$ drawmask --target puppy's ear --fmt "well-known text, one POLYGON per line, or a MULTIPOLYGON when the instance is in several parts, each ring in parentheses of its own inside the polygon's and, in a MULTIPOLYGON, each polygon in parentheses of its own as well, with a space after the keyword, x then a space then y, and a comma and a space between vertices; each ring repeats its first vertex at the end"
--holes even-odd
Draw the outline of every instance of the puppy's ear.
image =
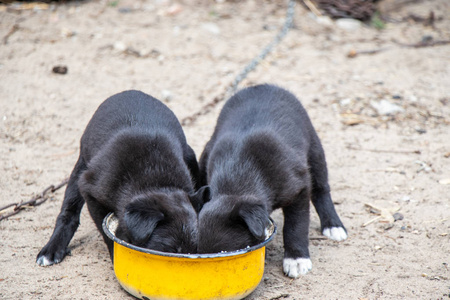
POLYGON ((210 190, 209 186, 202 186, 196 193, 189 195, 190 200, 193 206, 197 213, 200 211, 204 204, 210 200, 210 190))
POLYGON ((125 214, 124 215, 124 220, 128 230, 127 230, 129 235, 131 239, 131 243, 137 246, 145 246, 145 244, 149 239, 154 230, 159 222, 164 219, 164 213, 160 210, 158 208, 154 202, 149 200, 145 198, 138 198, 127 205, 125 214))
POLYGON ((248 203, 243 203, 239 208, 239 216, 244 220, 253 236, 254 236, 259 240, 265 240, 265 230, 269 223, 269 215, 267 211, 264 206, 260 204, 248 203))

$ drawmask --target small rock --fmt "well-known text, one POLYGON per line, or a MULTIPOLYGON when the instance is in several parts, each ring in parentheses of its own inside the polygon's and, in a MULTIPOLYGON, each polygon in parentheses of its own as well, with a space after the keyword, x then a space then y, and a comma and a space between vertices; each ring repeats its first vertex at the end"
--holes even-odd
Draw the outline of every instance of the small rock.
POLYGON ((446 178, 439 180, 439 184, 444 185, 450 185, 450 178, 446 178))
POLYGON ((411 200, 409 196, 404 196, 399 200, 402 201, 407 202, 411 200))
POLYGON ((68 67, 67 66, 59 65, 58 66, 54 66, 52 70, 53 73, 63 75, 67 74, 68 70, 68 67))
POLYGON ((438 100, 440 101, 440 103, 445 106, 449 103, 450 103, 450 98, 442 98, 438 100))
POLYGON ((403 220, 404 218, 404 216, 400 213, 397 212, 393 214, 394 220, 396 221, 403 220))
POLYGON ((394 226, 394 224, 393 223, 389 223, 384 226, 384 230, 387 231, 393 228, 394 226))
POLYGON ((172 4, 166 11, 166 15, 171 16, 173 16, 179 14, 183 9, 183 7, 181 5, 177 4, 172 4))
POLYGON ((329 27, 333 26, 333 22, 331 18, 327 16, 319 16, 315 18, 318 24, 323 25, 329 27))
POLYGON ((408 100, 409 100, 409 101, 414 103, 418 101, 418 100, 417 96, 413 95, 411 95, 408 100))
POLYGON ((113 48, 118 51, 121 52, 125 51, 127 48, 127 46, 122 42, 116 42, 113 44, 113 48))
POLYGON ((133 12, 133 9, 130 7, 122 7, 118 9, 119 13, 120 13, 124 14, 133 12))
POLYGON ((336 26, 340 28, 349 31, 355 31, 361 28, 363 24, 361 21, 355 19, 347 18, 344 18, 336 20, 336 26))
POLYGON ((340 103, 341 106, 347 106, 351 104, 352 100, 349 98, 348 98, 341 100, 340 103))
POLYGON ((420 134, 425 134, 427 131, 425 129, 418 127, 416 127, 415 130, 417 132, 420 134))
POLYGON ((167 90, 162 90, 161 95, 162 93, 162 100, 168 102, 171 100, 172 100, 173 95, 171 91, 167 90))
POLYGON ((218 35, 222 32, 221 31, 219 27, 216 24, 212 23, 205 23, 200 27, 205 30, 213 34, 218 35))
POLYGON ((404 112, 404 109, 398 105, 392 103, 384 99, 378 102, 372 101, 371 102, 371 106, 377 111, 378 115, 395 115, 395 114, 404 112))

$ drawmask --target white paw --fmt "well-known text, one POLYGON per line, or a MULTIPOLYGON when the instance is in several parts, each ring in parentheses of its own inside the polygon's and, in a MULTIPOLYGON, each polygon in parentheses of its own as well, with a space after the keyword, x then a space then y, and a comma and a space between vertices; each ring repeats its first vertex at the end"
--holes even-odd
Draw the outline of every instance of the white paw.
POLYGON ((299 258, 295 259, 289 258, 285 258, 283 261, 283 270, 286 275, 292 278, 296 278, 300 275, 304 275, 308 273, 312 268, 312 263, 310 259, 308 258, 299 258))
POLYGON ((323 235, 333 240, 337 241, 341 241, 347 239, 347 234, 343 227, 332 227, 330 228, 324 228, 323 233, 323 235))
POLYGON ((52 265, 56 263, 59 263, 59 261, 52 261, 47 258, 48 257, 42 256, 37 259, 36 263, 41 266, 48 266, 52 265))

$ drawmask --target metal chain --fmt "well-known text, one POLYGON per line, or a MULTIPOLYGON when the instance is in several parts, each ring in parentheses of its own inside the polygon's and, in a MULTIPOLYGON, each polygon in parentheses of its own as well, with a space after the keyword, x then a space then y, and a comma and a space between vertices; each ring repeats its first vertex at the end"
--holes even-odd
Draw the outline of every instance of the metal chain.
POLYGON ((205 115, 211 111, 216 105, 229 97, 236 92, 238 85, 247 77, 249 73, 253 71, 282 40, 287 34, 293 25, 296 1, 294 0, 289 0, 285 21, 283 27, 279 31, 273 40, 261 51, 259 55, 254 58, 251 62, 247 64, 241 72, 235 78, 232 83, 228 86, 224 92, 217 96, 210 102, 205 105, 197 112, 189 116, 182 119, 180 123, 184 126, 193 124, 200 116, 205 115))
POLYGON ((68 183, 68 179, 66 179, 57 185, 51 185, 45 189, 39 194, 35 196, 28 201, 24 202, 22 201, 18 203, 12 203, 0 208, 0 221, 8 218, 19 213, 22 210, 27 207, 32 207, 37 206, 43 203, 48 200, 50 192, 51 194, 58 190, 64 186, 68 183), (1 213, 11 207, 15 207, 11 211, 6 213, 1 213))
MULTIPOLYGON (((229 97, 236 92, 238 85, 247 77, 249 73, 253 71, 281 41, 292 27, 293 23, 295 8, 295 4, 296 0, 289 0, 285 21, 283 26, 272 41, 261 51, 259 55, 246 65, 242 71, 238 74, 230 85, 220 95, 215 97, 212 101, 203 106, 199 111, 181 120, 181 124, 185 126, 193 124, 199 117, 208 113, 219 103, 229 97)), ((13 203, 0 208, 0 221, 9 217, 17 214, 26 207, 38 206, 48 200, 50 192, 51 194, 63 187, 68 183, 68 179, 66 179, 57 185, 51 185, 45 189, 39 194, 35 196, 30 200, 25 202, 13 203), (11 212, 1 213, 6 209, 14 207, 11 212)))

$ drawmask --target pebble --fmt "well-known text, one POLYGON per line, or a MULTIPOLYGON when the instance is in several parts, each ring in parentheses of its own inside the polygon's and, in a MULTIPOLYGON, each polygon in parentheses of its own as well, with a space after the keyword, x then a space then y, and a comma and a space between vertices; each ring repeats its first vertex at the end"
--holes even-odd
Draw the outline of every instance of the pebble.
POLYGON ((205 23, 200 27, 205 30, 215 35, 219 35, 221 32, 220 28, 215 24, 213 23, 205 23))
POLYGON ((52 70, 53 73, 63 75, 67 74, 68 70, 68 67, 67 66, 59 65, 58 66, 54 66, 52 70))
POLYGON ((349 98, 348 98, 341 100, 340 103, 341 106, 347 106, 351 104, 352 100, 349 98))
POLYGON ((392 103, 384 99, 378 102, 374 101, 371 101, 371 106, 377 111, 378 115, 395 115, 395 114, 404 112, 404 109, 398 105, 392 103))
POLYGON ((173 95, 171 91, 167 90, 162 90, 161 94, 162 96, 162 100, 165 101, 170 102, 168 101, 172 100, 173 95))
POLYGON ((399 200, 402 201, 407 202, 411 200, 409 196, 404 196, 399 200))
POLYGON ((439 180, 439 184, 444 185, 450 185, 450 178, 446 178, 439 180))
POLYGON ((314 19, 316 20, 318 24, 330 27, 333 25, 333 22, 331 18, 327 16, 319 16, 314 19))
POLYGON ((420 134, 425 134, 427 132, 426 129, 420 128, 421 127, 416 127, 415 130, 417 132, 420 134))
POLYGON ((404 216, 400 213, 396 212, 398 213, 394 213, 393 216, 395 221, 403 220, 404 218, 404 216))
POLYGON ((363 26, 363 23, 360 21, 355 19, 347 18, 344 18, 336 20, 336 26, 340 28, 349 31, 355 31, 359 29, 363 26))
POLYGON ((127 49, 127 45, 126 47, 125 43, 121 42, 118 41, 113 44, 113 48, 118 51, 121 52, 125 51, 127 49))

